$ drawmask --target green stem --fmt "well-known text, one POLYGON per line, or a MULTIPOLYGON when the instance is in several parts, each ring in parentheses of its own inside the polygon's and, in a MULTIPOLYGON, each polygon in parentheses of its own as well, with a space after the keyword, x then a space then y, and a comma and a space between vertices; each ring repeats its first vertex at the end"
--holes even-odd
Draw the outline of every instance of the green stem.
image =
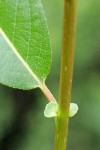
POLYGON ((55 150, 66 150, 66 145, 68 130, 69 114, 69 110, 71 94, 72 79, 73 69, 74 51, 75 32, 76 28, 76 16, 77 0, 64 0, 64 13, 63 30, 63 38, 62 55, 61 66, 60 81, 60 85, 59 106, 58 115, 56 118, 56 126, 55 143, 55 150))

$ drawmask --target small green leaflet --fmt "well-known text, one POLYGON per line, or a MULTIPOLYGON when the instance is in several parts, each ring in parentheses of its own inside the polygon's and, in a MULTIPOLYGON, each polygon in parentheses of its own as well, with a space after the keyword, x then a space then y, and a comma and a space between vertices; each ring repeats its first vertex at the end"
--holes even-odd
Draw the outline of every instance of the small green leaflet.
POLYGON ((73 117, 78 111, 78 109, 79 109, 77 104, 75 103, 70 103, 69 116, 69 117, 73 117))
POLYGON ((25 89, 30 89, 38 87, 41 87, 44 83, 47 76, 50 70, 51 60, 51 53, 50 42, 47 24, 44 13, 43 7, 41 3, 41 0, 26 0, 22 1, 16 0, 3 0, 5 1, 0 0, 0 63, 0 83, 7 85, 14 88, 25 89))
POLYGON ((58 109, 58 105, 56 101, 54 102, 49 102, 46 106, 44 112, 44 116, 48 118, 54 117, 57 116, 58 109))
MULTIPOLYGON (((58 103, 55 101, 53 102, 49 102, 46 106, 44 112, 44 116, 48 118, 55 117, 58 115, 58 111, 59 107, 58 103)), ((78 109, 78 105, 75 103, 70 103, 69 113, 69 117, 72 117, 77 113, 78 109)))

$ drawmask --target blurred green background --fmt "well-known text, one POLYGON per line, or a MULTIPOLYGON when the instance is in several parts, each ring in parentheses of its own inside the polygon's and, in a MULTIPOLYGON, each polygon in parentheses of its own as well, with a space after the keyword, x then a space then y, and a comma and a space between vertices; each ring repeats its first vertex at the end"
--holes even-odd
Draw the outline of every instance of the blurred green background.
MULTIPOLYGON (((73 83, 72 96, 72 102, 76 102, 79 106, 79 112, 75 117, 70 119, 69 127, 68 144, 68 150, 100 150, 100 1, 88 0, 79 0, 78 3, 77 31, 76 38, 75 54, 74 69, 73 83)), ((54 140, 54 119, 46 119, 43 114, 44 108, 47 102, 45 98, 39 89, 28 91, 17 90, 0 85, 0 150, 53 150, 54 140)), ((42 0, 48 23, 50 34, 53 53, 53 58, 51 70, 46 82, 51 91, 58 100, 59 78, 60 66, 61 52, 62 30, 63 6, 63 1, 59 0, 50 0, 48 1, 42 0)))

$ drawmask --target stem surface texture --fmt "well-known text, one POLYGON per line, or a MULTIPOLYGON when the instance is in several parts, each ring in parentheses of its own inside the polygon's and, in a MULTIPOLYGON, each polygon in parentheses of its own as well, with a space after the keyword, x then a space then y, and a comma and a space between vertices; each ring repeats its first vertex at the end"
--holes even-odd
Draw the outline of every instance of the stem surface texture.
POLYGON ((68 130, 69 113, 69 109, 71 96, 72 78, 73 72, 74 52, 74 47, 75 39, 76 21, 76 16, 77 4, 77 0, 64 0, 64 12, 63 29, 63 38, 62 51, 61 64, 60 81, 59 101, 59 106, 58 115, 55 119, 56 126, 55 141, 55 150, 66 150, 66 145, 68 130))

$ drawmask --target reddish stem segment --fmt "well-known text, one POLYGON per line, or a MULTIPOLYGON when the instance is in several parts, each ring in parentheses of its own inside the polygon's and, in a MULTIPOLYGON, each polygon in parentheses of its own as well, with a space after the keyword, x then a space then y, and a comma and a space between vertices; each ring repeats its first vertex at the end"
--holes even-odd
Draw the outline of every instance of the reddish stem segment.
POLYGON ((53 102, 56 101, 54 97, 50 91, 46 86, 45 84, 40 87, 42 91, 48 100, 49 102, 53 102))

